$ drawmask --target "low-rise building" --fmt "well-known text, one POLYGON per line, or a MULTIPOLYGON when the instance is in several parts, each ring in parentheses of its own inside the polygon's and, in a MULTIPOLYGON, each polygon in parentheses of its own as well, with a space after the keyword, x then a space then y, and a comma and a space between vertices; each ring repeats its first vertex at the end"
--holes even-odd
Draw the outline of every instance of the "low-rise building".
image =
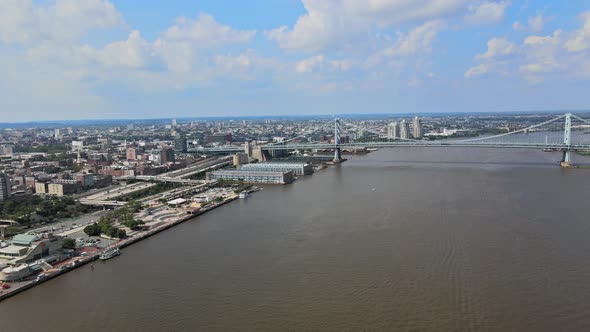
POLYGON ((62 247, 63 243, 63 237, 55 236, 49 232, 42 235, 22 234, 15 235, 12 240, 7 243, 3 242, 0 246, 0 281, 13 281, 21 279, 39 270, 38 264, 43 263, 52 263, 62 261, 66 256, 63 251, 62 247))
POLYGON ((313 173, 313 167, 311 164, 299 163, 268 163, 257 163, 244 165, 240 166, 240 170, 249 171, 260 171, 281 172, 292 171, 296 175, 307 175, 313 173))
POLYGON ((48 190, 47 194, 52 195, 61 196, 73 194, 78 192, 80 187, 76 180, 56 180, 55 182, 48 185, 48 190))
POLYGON ((219 170, 207 173, 207 178, 210 180, 229 180, 250 183, 286 184, 292 182, 294 179, 294 175, 292 171, 282 172, 255 171, 235 170, 219 170))

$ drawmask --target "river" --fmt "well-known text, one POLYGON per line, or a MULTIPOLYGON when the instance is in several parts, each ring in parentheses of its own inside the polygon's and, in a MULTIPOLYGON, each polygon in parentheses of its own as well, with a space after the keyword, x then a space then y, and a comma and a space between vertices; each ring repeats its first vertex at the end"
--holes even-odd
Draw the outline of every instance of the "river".
MULTIPOLYGON (((245 200, 239 200, 124 249, 120 257, 78 269, 0 303, 0 331, 292 331, 313 330, 338 331, 380 330, 387 331, 590 331, 590 169, 559 169, 560 154, 533 150, 406 148, 383 149, 365 156, 353 156, 344 164, 324 170, 285 186, 269 186, 245 200)), ((574 162, 590 164, 589 157, 575 156, 574 162)))

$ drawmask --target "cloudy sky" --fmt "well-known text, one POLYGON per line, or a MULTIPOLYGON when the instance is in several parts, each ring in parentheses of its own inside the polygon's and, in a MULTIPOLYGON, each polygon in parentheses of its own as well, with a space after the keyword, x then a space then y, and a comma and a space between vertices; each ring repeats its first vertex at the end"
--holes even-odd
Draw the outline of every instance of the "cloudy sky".
POLYGON ((590 109, 590 0, 549 1, 501 0, 257 0, 246 1, 226 0, 195 1, 177 0, 0 0, 0 122, 64 119, 111 118, 155 118, 193 116, 426 112, 590 109))

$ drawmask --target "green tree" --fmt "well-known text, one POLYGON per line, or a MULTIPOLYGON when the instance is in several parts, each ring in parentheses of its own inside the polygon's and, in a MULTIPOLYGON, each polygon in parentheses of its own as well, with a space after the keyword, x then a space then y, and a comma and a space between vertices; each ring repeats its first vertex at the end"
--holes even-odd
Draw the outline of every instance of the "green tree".
POLYGON ((71 238, 65 238, 63 241, 62 247, 65 249, 74 249, 75 247, 75 240, 71 238))

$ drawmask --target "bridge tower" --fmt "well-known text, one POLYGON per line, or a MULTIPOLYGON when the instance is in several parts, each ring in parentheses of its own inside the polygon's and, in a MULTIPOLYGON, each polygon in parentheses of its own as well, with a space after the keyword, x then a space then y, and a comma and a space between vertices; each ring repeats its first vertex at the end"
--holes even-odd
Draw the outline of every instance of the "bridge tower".
POLYGON ((564 138, 564 146, 563 155, 561 163, 560 162, 561 167, 568 167, 572 166, 570 153, 571 154, 570 148, 571 146, 571 113, 566 113, 565 117, 564 138))
POLYGON ((335 147, 334 162, 340 162, 343 160, 341 156, 341 150, 339 146, 340 142, 340 121, 339 119, 335 119, 334 128, 334 141, 335 147))

